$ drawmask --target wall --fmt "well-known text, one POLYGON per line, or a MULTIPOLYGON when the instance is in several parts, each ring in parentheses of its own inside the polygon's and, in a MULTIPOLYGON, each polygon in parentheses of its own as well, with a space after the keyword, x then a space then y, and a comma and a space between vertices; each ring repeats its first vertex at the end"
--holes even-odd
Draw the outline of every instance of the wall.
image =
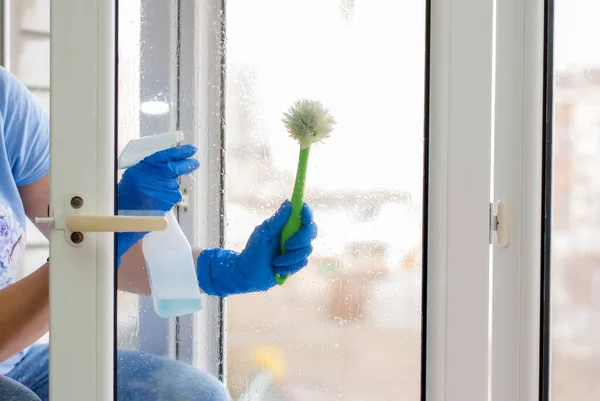
POLYGON ((49 111, 50 67, 50 0, 12 0, 11 5, 11 19, 12 27, 11 34, 10 69, 21 81, 25 83, 45 109, 49 111))

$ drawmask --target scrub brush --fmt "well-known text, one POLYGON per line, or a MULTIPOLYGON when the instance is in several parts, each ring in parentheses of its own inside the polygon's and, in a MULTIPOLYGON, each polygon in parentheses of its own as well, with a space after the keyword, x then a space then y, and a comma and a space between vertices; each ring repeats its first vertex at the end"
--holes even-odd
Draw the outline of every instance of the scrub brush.
MULTIPOLYGON (((336 122, 327 109, 319 101, 305 100, 299 100, 285 113, 282 121, 293 139, 297 140, 300 146, 299 158, 292 198, 291 197, 292 210, 291 215, 282 231, 280 245, 281 253, 285 253, 285 249, 284 244, 291 236, 298 232, 302 224, 301 216, 304 200, 304 193, 307 168, 311 145, 321 141, 329 137, 336 122)), ((289 275, 282 276, 276 273, 276 278, 277 284, 282 285, 287 279, 289 275)))

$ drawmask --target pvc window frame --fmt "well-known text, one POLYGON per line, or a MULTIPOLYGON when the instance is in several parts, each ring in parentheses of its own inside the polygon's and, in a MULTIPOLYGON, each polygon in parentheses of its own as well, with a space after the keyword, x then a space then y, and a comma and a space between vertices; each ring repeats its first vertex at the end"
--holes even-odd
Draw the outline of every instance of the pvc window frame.
MULTIPOLYGON (((139 44, 140 48, 139 63, 140 68, 139 95, 140 106, 145 102, 151 101, 164 102, 168 108, 166 113, 157 115, 145 113, 140 107, 139 120, 139 127, 140 137, 178 130, 179 93, 178 26, 179 11, 177 2, 154 0, 140 0, 140 18, 141 22, 139 44)), ((177 319, 163 319, 155 315, 152 296, 139 296, 138 319, 138 350, 176 359, 178 355, 177 338, 177 319)))
POLYGON ((426 276, 424 294, 424 363, 425 380, 423 399, 430 401, 479 401, 488 399, 489 389, 488 343, 489 295, 489 251, 489 203, 491 179, 492 67, 494 17, 492 0, 430 0, 428 27, 428 87, 426 107, 428 111, 428 164, 427 190, 426 276))
MULTIPOLYGON (((225 0, 179 0, 179 42, 179 103, 178 128, 184 132, 187 142, 197 144, 200 167, 196 176, 196 182, 186 194, 186 207, 179 209, 179 221, 191 244, 201 249, 220 247, 225 244, 224 231, 225 212, 224 201, 225 150, 225 50, 225 0)), ((194 314, 178 318, 177 333, 177 358, 204 370, 226 383, 226 303, 224 299, 203 294, 203 309, 194 314)))
MULTIPOLYGON (((115 157, 116 107, 116 2, 100 0, 56 0, 51 2, 51 84, 51 137, 50 141, 51 165, 50 211, 52 216, 68 205, 72 195, 79 195, 85 200, 80 212, 98 215, 113 215, 115 211, 115 193, 116 163, 115 157)), ((83 242, 77 246, 72 245, 63 231, 52 228, 50 235, 50 252, 52 263, 50 271, 50 325, 52 339, 50 343, 50 398, 54 400, 73 400, 106 401, 114 397, 115 328, 115 264, 114 235, 110 233, 86 233, 83 242)))
POLYGON ((543 349, 541 332, 542 266, 544 252, 543 223, 545 225, 543 197, 549 183, 543 183, 544 153, 547 112, 546 108, 546 70, 552 66, 547 64, 547 5, 545 0, 496 0, 496 16, 495 71, 494 176, 493 201, 508 200, 510 205, 510 245, 505 248, 493 246, 492 350, 491 401, 510 400, 529 401, 540 400, 544 393, 541 357, 543 349))

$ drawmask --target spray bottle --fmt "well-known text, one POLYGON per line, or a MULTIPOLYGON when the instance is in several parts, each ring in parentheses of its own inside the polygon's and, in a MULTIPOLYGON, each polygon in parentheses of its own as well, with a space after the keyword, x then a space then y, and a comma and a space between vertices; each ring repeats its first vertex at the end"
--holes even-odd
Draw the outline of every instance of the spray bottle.
MULTIPOLYGON (((170 318, 196 312, 202 308, 201 295, 198 284, 194 259, 190 245, 180 227, 172 209, 165 214, 169 224, 165 230, 150 232, 142 239, 142 248, 151 287, 154 307, 156 314, 163 318, 170 318)), ((130 141, 119 156, 118 169, 126 169, 158 151, 175 146, 183 140, 183 132, 178 131, 144 137, 130 141)))

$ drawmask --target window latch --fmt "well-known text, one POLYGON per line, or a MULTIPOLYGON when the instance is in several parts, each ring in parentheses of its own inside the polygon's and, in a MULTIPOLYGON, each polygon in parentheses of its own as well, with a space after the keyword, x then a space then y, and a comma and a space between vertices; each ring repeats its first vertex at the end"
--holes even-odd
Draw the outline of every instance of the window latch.
POLYGON ((508 200, 499 200, 496 205, 495 212, 494 209, 494 203, 489 204, 489 217, 490 222, 489 239, 490 244, 496 243, 500 247, 504 248, 509 246, 510 242, 510 206, 508 200))

